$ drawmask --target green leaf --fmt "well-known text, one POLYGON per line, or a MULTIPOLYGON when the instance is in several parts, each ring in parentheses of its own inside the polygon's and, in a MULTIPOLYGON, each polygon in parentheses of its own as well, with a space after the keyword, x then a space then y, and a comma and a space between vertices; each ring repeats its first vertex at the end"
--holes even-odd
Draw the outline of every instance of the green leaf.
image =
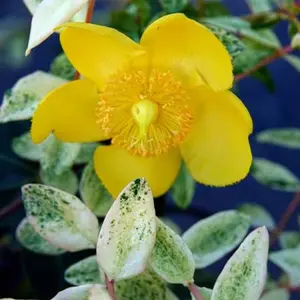
POLYGON ((261 299, 262 300, 289 300, 290 295, 289 294, 285 289, 276 289, 266 292, 261 299))
POLYGON ((279 129, 270 129, 263 131, 256 135, 256 138, 258 142, 263 143, 267 143, 275 145, 280 146, 286 147, 292 149, 300 149, 300 129, 296 128, 287 128, 281 129, 283 128, 279 129))
POLYGON ((156 273, 149 269, 138 276, 126 280, 122 280, 116 283, 115 288, 116 286, 116 299, 121 300, 129 300, 133 299, 138 300, 169 300, 174 299, 174 295, 172 298, 170 291, 167 288, 166 284, 156 273))
POLYGON ((97 241, 99 229, 98 221, 94 214, 76 197, 70 194, 48 186, 37 184, 29 184, 22 187, 22 197, 28 220, 37 232, 45 239, 55 246, 71 252, 78 251, 85 249, 94 249, 97 241))
POLYGON ((76 263, 72 265, 65 271, 64 276, 65 279, 69 284, 79 286, 77 285, 94 284, 105 284, 105 277, 104 273, 99 267, 97 261, 96 255, 93 255, 81 260, 76 263))
POLYGON ((281 247, 285 249, 294 248, 300 247, 300 233, 296 231, 286 231, 282 233, 281 234, 279 238, 279 239, 281 247))
POLYGON ((259 183, 267 186, 275 190, 285 191, 292 192, 298 191, 300 186, 299 183, 299 179, 290 171, 285 167, 281 165, 262 158, 254 158, 250 173, 259 183))
POLYGON ((64 53, 58 55, 53 61, 50 67, 50 72, 54 75, 70 81, 74 79, 75 74, 75 70, 74 68, 64 53))
POLYGON ((100 144, 98 143, 84 143, 82 144, 81 144, 79 153, 75 160, 74 164, 84 164, 88 163, 93 160, 93 156, 94 152, 96 149, 100 144))
POLYGON ((79 191, 80 191, 80 195, 82 199, 89 208, 98 216, 105 216, 109 210, 113 203, 114 199, 107 190, 96 174, 92 162, 86 166, 82 174, 79 191))
POLYGON ((274 39, 274 36, 262 34, 261 30, 253 30, 250 25, 250 23, 238 17, 226 16, 219 16, 221 17, 207 18, 203 18, 202 21, 203 23, 220 27, 226 30, 235 34, 238 34, 251 41, 269 48, 278 49, 278 41, 274 39))
POLYGON ((238 56, 241 52, 245 50, 245 44, 238 38, 232 33, 222 28, 218 27, 219 26, 208 25, 207 27, 210 29, 223 44, 226 48, 232 58, 234 58, 238 56))
POLYGON ((247 2, 251 10, 255 13, 267 12, 272 11, 272 5, 271 0, 247 0, 247 2))
POLYGON ((276 89, 275 82, 272 77, 271 73, 266 66, 259 68, 258 70, 252 73, 253 78, 254 77, 263 84, 264 84, 268 91, 272 93, 275 92, 275 87, 276 89))
POLYGON ((212 216, 200 221, 195 224, 183 234, 183 239, 193 253, 196 265, 196 268, 204 268, 215 262, 235 248, 239 244, 246 234, 250 225, 250 220, 248 216, 233 210, 229 210, 215 214, 212 216))
POLYGON ((12 140, 12 149, 14 153, 23 158, 26 159, 34 161, 39 161, 41 157, 42 153, 42 148, 41 144, 37 144, 39 145, 33 143, 29 132, 26 133, 21 135, 22 136, 17 137, 12 140))
POLYGON ((45 170, 41 169, 40 172, 40 177, 42 182, 46 185, 48 185, 64 191, 75 195, 78 189, 78 180, 76 175, 75 172, 70 169, 65 171, 59 175, 55 174, 51 169, 47 169, 45 170))
POLYGON ((204 17, 208 17, 209 18, 222 16, 226 15, 230 15, 230 13, 226 6, 220 1, 218 0, 214 1, 206 1, 203 13, 204 17))
POLYGON ((75 161, 79 153, 80 149, 80 144, 76 143, 64 143, 56 139, 54 135, 50 135, 44 143, 43 148, 43 154, 40 162, 43 170, 51 170, 52 174, 60 175, 71 168, 75 161))
POLYGON ((34 229, 30 223, 28 222, 27 218, 24 218, 20 223, 17 228, 16 232, 16 236, 20 244, 25 248, 36 253, 48 255, 59 255, 65 252, 65 250, 56 247, 51 244, 46 240, 41 237, 34 229))
POLYGON ((154 271, 167 281, 167 282, 172 283, 185 284, 183 283, 193 282, 193 278, 195 270, 195 263, 193 257, 193 255, 186 244, 184 242, 179 235, 178 235, 170 228, 157 218, 156 220, 157 222, 156 241, 150 257, 150 265, 154 271))
POLYGON ((299 72, 300 72, 300 58, 298 56, 292 55, 287 55, 283 57, 285 58, 284 59, 288 62, 299 72))
POLYGON ((152 193, 145 179, 136 179, 127 185, 114 202, 106 216, 101 229, 97 245, 97 255, 98 263, 107 275, 110 280, 116 281, 138 275, 144 271, 155 242, 156 228, 156 222, 154 204, 152 193))
MULTIPOLYGON (((212 292, 212 290, 204 287, 198 287, 200 293, 203 298, 203 300, 211 300, 212 292)), ((192 294, 191 293, 192 300, 196 300, 192 294)))
POLYGON ((111 300, 111 298, 108 293, 105 286, 101 285, 95 285, 87 284, 89 285, 85 285, 74 287, 68 288, 60 292, 53 298, 50 300, 100 300, 98 299, 105 300, 111 300))
POLYGON ((159 0, 159 2, 161 5, 163 10, 167 13, 174 13, 182 11, 188 3, 188 0, 159 0))
POLYGON ((191 203, 195 193, 196 183, 190 174, 184 163, 182 163, 180 171, 171 189, 171 194, 174 201, 178 207, 182 209, 186 209, 191 203))
POLYGON ((260 227, 249 234, 237 250, 227 262, 224 268, 215 283, 212 295, 211 300, 231 300, 233 299, 258 300, 262 294, 265 283, 267 268, 269 241, 269 234, 265 227, 260 227))
POLYGON ((240 206, 239 205, 238 211, 242 212, 250 217, 252 226, 255 227, 265 226, 270 229, 274 229, 276 225, 274 220, 272 216, 263 206, 253 203, 245 203, 240 206))
POLYGON ((12 89, 6 92, 4 96, 0 112, 0 123, 4 123, 12 121, 25 120, 31 118, 38 104, 43 97, 51 91, 65 83, 66 81, 58 77, 46 73, 42 71, 37 71, 18 80, 12 89))
POLYGON ((270 253, 269 260, 278 266, 290 275, 300 279, 300 247, 296 247, 298 248, 291 249, 287 249, 275 252, 270 253))

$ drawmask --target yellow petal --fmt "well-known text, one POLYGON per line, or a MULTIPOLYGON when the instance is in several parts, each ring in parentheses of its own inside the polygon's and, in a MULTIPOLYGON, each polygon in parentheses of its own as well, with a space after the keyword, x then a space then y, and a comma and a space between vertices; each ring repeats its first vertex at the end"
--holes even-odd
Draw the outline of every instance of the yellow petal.
POLYGON ((140 177, 145 177, 151 187, 153 195, 156 197, 161 195, 168 191, 175 179, 179 170, 181 162, 181 158, 179 149, 175 148, 166 153, 159 156, 151 157, 134 156, 127 151, 115 145, 109 146, 101 146, 97 148, 94 157, 94 164, 97 174, 108 190, 115 198, 128 183, 133 180, 140 177))
POLYGON ((32 140, 36 143, 40 143, 53 131, 56 137, 61 140, 67 142, 87 142, 103 140, 107 139, 104 134, 99 125, 96 124, 96 104, 98 99, 97 86, 88 80, 77 80, 63 85, 55 90, 49 93, 41 102, 34 113, 32 121, 31 134, 32 140))
POLYGON ((101 90, 105 85, 110 75, 121 69, 126 65, 131 58, 143 51, 141 46, 137 44, 129 38, 116 30, 108 27, 91 24, 81 23, 68 23, 59 28, 60 32, 60 38, 63 49, 68 58, 78 71, 85 77, 95 82, 101 90))
POLYGON ((247 175, 251 164, 252 158, 248 137, 252 130, 252 120, 247 110, 241 101, 232 93, 228 91, 217 93, 207 88, 203 87, 195 89, 192 94, 193 99, 196 106, 196 119, 191 131, 187 136, 180 148, 184 159, 193 177, 199 182, 207 185, 218 186, 225 186, 239 181, 247 175))
POLYGON ((201 85, 206 84, 216 91, 229 89, 232 86, 233 78, 231 58, 223 45, 210 30, 197 22, 186 17, 182 14, 172 14, 163 17, 155 21, 147 28, 142 37, 141 43, 151 54, 153 67, 161 67, 171 69, 178 76, 187 83, 191 85, 201 85))

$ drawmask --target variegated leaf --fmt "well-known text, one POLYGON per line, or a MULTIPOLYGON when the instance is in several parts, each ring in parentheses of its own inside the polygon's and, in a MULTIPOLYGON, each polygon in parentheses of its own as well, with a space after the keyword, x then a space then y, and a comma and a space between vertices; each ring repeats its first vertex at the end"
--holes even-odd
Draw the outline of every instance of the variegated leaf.
POLYGON ((41 169, 40 172, 40 178, 42 182, 46 185, 48 185, 56 188, 71 194, 75 195, 78 189, 78 179, 75 173, 75 172, 70 169, 65 171, 59 175, 53 173, 52 169, 49 169, 45 170, 41 169))
POLYGON ((70 20, 80 9, 84 7, 88 0, 43 0, 38 6, 35 11, 32 19, 30 35, 27 49, 26 51, 26 55, 29 55, 31 50, 42 42, 46 39, 52 34, 54 29, 58 26, 70 20))
POLYGON ((22 187, 22 196, 27 215, 28 221, 41 236, 57 247, 73 252, 85 249, 92 249, 96 246, 99 229, 98 221, 94 214, 76 197, 60 190, 48 186, 37 184, 29 184, 22 187))
POLYGON ((214 286, 211 300, 230 300, 234 299, 239 300, 258 300, 262 293, 265 283, 267 271, 267 266, 269 242, 269 235, 266 227, 260 227, 248 235, 238 249, 228 261, 218 278, 214 286))
POLYGON ((279 288, 269 291, 262 296, 260 300, 289 300, 289 292, 287 290, 283 289, 280 289, 279 288))
POLYGON ((106 287, 102 285, 94 285, 88 284, 90 285, 83 285, 81 286, 68 288, 60 292, 53 298, 50 300, 99 300, 97 299, 106 300, 111 300, 111 298, 108 293, 106 287))
POLYGON ((66 80, 44 72, 42 71, 37 71, 18 80, 12 89, 6 92, 4 96, 1 108, 0 115, 0 123, 4 123, 14 121, 30 119, 38 104, 43 97, 51 91, 60 86, 66 82, 66 80))
POLYGON ((195 224, 183 234, 183 238, 193 254, 197 268, 204 268, 213 263, 234 249, 242 240, 245 236, 250 226, 250 220, 248 216, 237 211, 230 210, 228 211, 221 212, 200 221, 195 224))
POLYGON ((93 255, 81 260, 74 264, 69 267, 65 272, 64 277, 67 282, 73 285, 98 284, 98 283, 105 284, 104 272, 100 269, 98 264, 97 261, 96 255, 93 255))
POLYGON ((64 143, 56 139, 54 135, 50 135, 47 139, 43 144, 43 152, 40 163, 43 170, 50 170, 52 174, 56 175, 60 175, 71 168, 75 161, 80 151, 80 144, 76 143, 64 143))
POLYGON ((186 284, 190 282, 193 282, 193 278, 195 269, 195 263, 191 252, 188 247, 179 235, 178 235, 170 228, 157 218, 156 220, 157 222, 156 241, 150 257, 150 264, 154 271, 167 281, 167 282, 172 283, 177 283, 186 284))
POLYGON ((136 179, 127 185, 113 204, 104 221, 100 232, 97 247, 97 255, 98 263, 107 275, 110 280, 116 281, 138 275, 144 271, 155 242, 156 226, 154 203, 152 193, 145 179, 136 179))
POLYGON ((48 255, 59 255, 65 252, 65 250, 56 247, 52 245, 46 240, 39 235, 25 217, 20 223, 17 228, 16 232, 16 236, 21 245, 27 249, 36 253, 48 255))
POLYGON ((295 278, 293 279, 298 278, 300 283, 300 247, 296 247, 298 248, 287 249, 270 253, 269 259, 271 261, 282 269, 290 275, 291 275, 295 278))
POLYGON ((81 178, 80 187, 79 192, 80 190, 80 195, 82 199, 89 208, 98 216, 105 216, 108 211, 113 203, 113 198, 107 190, 96 174, 92 163, 88 164, 84 170, 81 178))

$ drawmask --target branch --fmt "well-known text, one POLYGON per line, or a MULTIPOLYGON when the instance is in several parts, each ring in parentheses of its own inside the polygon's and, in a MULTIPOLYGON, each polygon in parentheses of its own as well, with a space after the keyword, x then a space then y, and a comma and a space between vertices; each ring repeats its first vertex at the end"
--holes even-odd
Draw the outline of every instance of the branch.
POLYGON ((193 283, 188 283, 188 288, 190 292, 196 300, 204 300, 204 299, 200 293, 198 287, 193 283))
POLYGON ((262 67, 267 65, 275 60, 276 60, 292 52, 293 50, 290 45, 289 45, 275 51, 275 53, 270 56, 269 56, 261 61, 256 65, 252 68, 242 73, 235 76, 235 82, 236 82, 244 78, 258 70, 262 67))
POLYGON ((282 216, 279 223, 277 227, 273 232, 270 239, 270 245, 272 246, 275 242, 282 231, 284 230, 287 223, 292 215, 300 204, 300 192, 296 192, 295 196, 291 202, 289 204, 286 210, 282 216))
POLYGON ((16 210, 21 207, 22 203, 22 200, 19 198, 15 200, 8 205, 4 207, 0 210, 0 217, 1 219, 7 216, 12 213, 16 210))
MULTIPOLYGON (((95 0, 90 0, 89 3, 87 14, 86 18, 85 23, 91 23, 94 11, 95 5, 95 0)), ((78 80, 80 77, 80 73, 76 70, 75 69, 74 80, 78 80)))
POLYGON ((112 280, 110 281, 105 273, 105 279, 106 287, 110 296, 112 300, 116 300, 114 285, 114 281, 112 280))

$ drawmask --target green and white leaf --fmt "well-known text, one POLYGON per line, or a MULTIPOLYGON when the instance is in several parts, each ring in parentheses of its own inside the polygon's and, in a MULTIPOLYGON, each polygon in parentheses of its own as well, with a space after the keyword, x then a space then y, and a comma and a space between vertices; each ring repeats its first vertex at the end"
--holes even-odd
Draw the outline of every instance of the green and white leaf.
POLYGON ((80 149, 79 153, 75 160, 75 164, 83 164, 91 162, 93 160, 93 156, 94 152, 96 149, 100 144, 98 143, 82 143, 80 149))
POLYGON ((220 27, 230 32, 234 33, 239 32, 243 37, 263 46, 275 49, 278 48, 278 43, 269 35, 267 39, 266 36, 260 32, 252 29, 250 23, 238 17, 228 16, 218 16, 220 17, 208 18, 203 18, 202 21, 203 23, 220 27))
POLYGON ((279 289, 279 288, 266 292, 261 299, 262 300, 289 300, 290 296, 288 292, 284 289, 279 289))
POLYGON ((287 249, 275 252, 270 253, 269 260, 275 264, 290 275, 291 275, 295 278, 298 278, 300 281, 300 247, 296 247, 298 248, 291 249, 287 249))
POLYGON ((204 268, 215 262, 234 249, 242 240, 245 236, 250 226, 250 218, 246 215, 234 210, 230 210, 215 214, 196 223, 183 234, 183 238, 193 254, 197 268, 204 268))
POLYGON ((285 58, 284 59, 289 63, 299 72, 300 72, 300 58, 298 56, 292 55, 287 55, 283 57, 285 58))
POLYGON ((35 9, 31 24, 31 27, 28 45, 26 52, 26 55, 29 55, 32 49, 37 46, 51 35, 56 27, 68 21, 78 12, 84 7, 88 0, 43 0, 35 9))
POLYGON ((55 89, 65 83, 66 81, 63 79, 41 71, 37 71, 18 80, 12 89, 6 92, 4 96, 1 108, 0 115, 0 123, 4 123, 12 121, 25 120, 31 118, 38 104, 43 97, 51 91, 55 89))
POLYGON ((104 272, 100 269, 98 264, 97 261, 96 255, 93 255, 81 260, 74 264, 69 267, 65 272, 64 277, 65 279, 69 284, 79 286, 77 285, 96 284, 105 284, 105 277, 104 272))
POLYGON ((116 299, 121 300, 141 299, 144 300, 173 300, 177 299, 168 289, 166 284, 153 270, 147 269, 146 271, 139 275, 130 279, 122 280, 115 284, 116 290, 116 299))
POLYGON ((68 59, 64 53, 62 53, 55 58, 51 64, 50 68, 50 72, 54 75, 70 81, 74 79, 75 71, 75 70, 71 63, 68 59))
POLYGON ((250 173, 259 183, 267 186, 275 190, 285 191, 290 192, 294 192, 300 190, 300 182, 298 178, 290 171, 284 166, 270 161, 263 158, 254 158, 250 173))
POLYGON ((34 161, 38 161, 41 159, 42 151, 42 144, 34 144, 31 139, 30 132, 27 132, 18 137, 17 137, 12 140, 12 148, 13 152, 22 158, 34 161))
POLYGON ((99 229, 98 221, 96 217, 77 197, 57 189, 48 186, 37 184, 29 184, 22 187, 22 197, 28 220, 37 232, 45 239, 55 246, 71 252, 78 251, 85 249, 94 249, 96 245, 99 229))
POLYGON ((294 248, 300 247, 300 232, 296 231, 286 231, 282 233, 281 233, 279 237, 279 239, 281 247, 285 249, 294 248))
POLYGON ((169 227, 175 232, 179 235, 181 235, 182 231, 180 227, 170 218, 166 217, 160 217, 159 219, 167 226, 169 227))
POLYGON ((257 141, 261 143, 265 143, 272 144, 278 146, 286 147, 292 149, 300 149, 300 129, 296 128, 283 128, 279 129, 270 129, 260 132, 256 137, 257 141))
POLYGON ((44 170, 51 170, 52 173, 56 175, 60 175, 71 168, 75 161, 80 151, 80 144, 76 143, 64 143, 56 139, 54 135, 50 135, 47 139, 43 144, 43 154, 41 157, 41 168, 44 170))
POLYGON ((195 193, 196 183, 189 172, 184 163, 182 163, 180 171, 171 189, 171 194, 174 201, 177 206, 182 209, 186 209, 191 203, 195 193))
POLYGON ((103 300, 111 300, 111 298, 108 293, 105 286, 101 285, 94 285, 88 284, 90 285, 83 285, 81 286, 68 288, 60 292, 53 298, 50 300, 96 300, 100 299, 103 300))
POLYGON ((168 13, 174 13, 179 12, 188 4, 188 0, 159 0, 159 1, 161 5, 163 10, 168 13))
POLYGON ((272 10, 272 0, 247 0, 247 2, 249 6, 252 11, 252 12, 257 13, 268 12, 272 10))
POLYGON ((78 189, 78 179, 75 173, 75 172, 70 169, 65 171, 61 174, 59 175, 53 174, 52 170, 51 169, 43 170, 41 168, 40 173, 40 178, 43 184, 54 187, 61 190, 71 194, 75 195, 78 189))
POLYGON ((90 209, 98 216, 105 216, 107 212, 108 212, 114 201, 112 196, 107 190, 96 174, 92 162, 84 168, 81 179, 80 183, 80 187, 79 189, 81 198, 90 209))
POLYGON ((16 234, 17 239, 22 246, 27 249, 33 252, 41 254, 50 255, 59 255, 65 252, 65 250, 57 248, 51 244, 37 233, 32 226, 28 221, 27 218, 24 218, 17 227, 16 234))
POLYGON ((268 250, 269 246, 269 235, 267 229, 264 227, 260 227, 249 234, 234 254, 227 262, 224 268, 218 278, 214 286, 211 300, 226 300, 239 299, 258 300, 262 294, 265 283, 267 271, 268 250))
POLYGON ((144 271, 155 242, 156 228, 156 222, 154 204, 152 193, 145 179, 136 179, 127 185, 114 202, 111 208, 107 214, 100 231, 97 247, 97 259, 99 264, 110 280, 116 281, 138 275, 144 271))
POLYGON ((250 217, 252 226, 255 227, 265 226, 270 229, 274 229, 276 224, 275 225, 275 221, 272 216, 263 206, 253 203, 245 203, 238 207, 238 211, 247 215, 250 217))
POLYGON ((149 263, 153 270, 169 283, 185 284, 193 281, 194 274, 195 270, 195 263, 191 252, 188 247, 179 235, 178 235, 170 228, 157 218, 156 217, 157 224, 156 239, 155 244, 150 257, 149 263))
MULTIPOLYGON (((212 292, 212 290, 204 287, 198 287, 200 293, 203 298, 203 300, 211 300, 212 292)), ((196 300, 192 294, 191 295, 192 300, 196 300)))

